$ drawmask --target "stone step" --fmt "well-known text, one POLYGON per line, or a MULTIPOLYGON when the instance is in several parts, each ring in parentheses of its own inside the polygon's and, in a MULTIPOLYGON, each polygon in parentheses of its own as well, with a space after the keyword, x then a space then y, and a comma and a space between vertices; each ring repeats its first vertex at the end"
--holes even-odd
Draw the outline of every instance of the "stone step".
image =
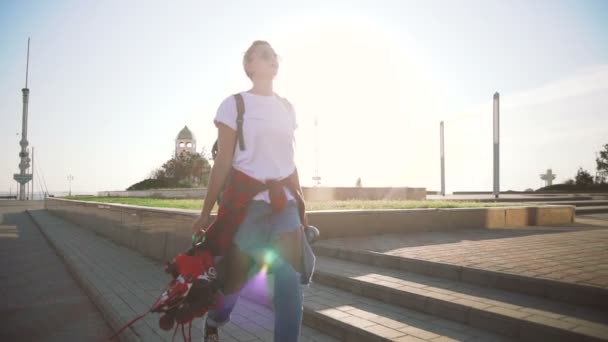
POLYGON ((608 213, 608 205, 604 205, 600 206, 594 206, 576 207, 575 210, 576 214, 581 215, 591 214, 604 213, 608 213))
POLYGON ((529 277, 516 274, 451 264, 391 255, 376 252, 324 245, 322 241, 315 244, 313 248, 317 256, 331 257, 368 265, 377 266, 421 274, 429 276, 443 278, 478 285, 496 288, 565 302, 576 305, 593 307, 599 309, 608 309, 608 290, 603 288, 578 284, 563 282, 555 280, 529 277))
POLYGON ((544 299, 440 278, 435 278, 407 272, 357 264, 342 260, 319 256, 315 278, 316 282, 368 297, 476 327, 524 341, 554 340, 567 341, 595 341, 608 340, 608 316, 599 311, 544 299))
POLYGON ((577 207, 577 208, 581 207, 600 206, 608 206, 608 200, 582 200, 580 201, 576 201, 554 202, 545 202, 546 204, 567 205, 572 205, 577 207))
POLYGON ((332 336, 342 341, 419 341, 512 341, 513 339, 479 329, 463 324, 383 302, 378 300, 363 297, 349 292, 315 283, 305 291, 304 314, 303 320, 306 325, 332 336))

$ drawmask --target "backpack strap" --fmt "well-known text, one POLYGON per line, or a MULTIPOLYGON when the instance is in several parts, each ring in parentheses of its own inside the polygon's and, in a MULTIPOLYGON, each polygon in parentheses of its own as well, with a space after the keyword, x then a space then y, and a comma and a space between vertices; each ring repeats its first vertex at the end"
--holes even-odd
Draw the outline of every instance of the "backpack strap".
MULTIPOLYGON (((243 124, 244 120, 243 119, 245 111, 244 101, 242 95, 239 93, 233 95, 236 103, 237 113, 237 117, 236 122, 237 126, 236 139, 237 137, 237 142, 241 151, 245 150, 245 146, 243 132, 243 124)), ((217 139, 213 145, 211 153, 212 153, 212 159, 215 161, 219 148, 217 139)), ((235 151, 236 149, 236 144, 235 145, 235 151)))
POLYGON ((288 110, 288 111, 292 113, 294 112, 293 105, 285 98, 277 95, 277 97, 281 100, 288 110))
MULTIPOLYGON (((245 110, 244 105, 244 101, 242 95, 238 93, 234 95, 237 109, 237 117, 236 121, 237 127, 237 140, 239 147, 241 151, 245 150, 245 145, 243 133, 243 118, 245 110)), ((236 149, 236 144, 235 147, 236 149)))

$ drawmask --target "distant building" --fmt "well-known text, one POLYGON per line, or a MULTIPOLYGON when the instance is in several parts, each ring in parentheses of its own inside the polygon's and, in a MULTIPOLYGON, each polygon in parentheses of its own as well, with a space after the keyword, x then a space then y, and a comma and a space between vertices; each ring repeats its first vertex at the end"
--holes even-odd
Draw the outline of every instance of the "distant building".
POLYGON ((175 141, 175 156, 178 156, 182 152, 187 151, 185 152, 196 153, 196 140, 193 134, 186 125, 179 133, 175 141))

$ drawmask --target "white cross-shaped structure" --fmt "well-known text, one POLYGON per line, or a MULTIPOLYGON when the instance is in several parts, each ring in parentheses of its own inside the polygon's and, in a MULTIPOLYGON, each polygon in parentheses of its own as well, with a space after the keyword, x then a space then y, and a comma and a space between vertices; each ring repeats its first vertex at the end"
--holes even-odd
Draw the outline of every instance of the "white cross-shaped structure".
POLYGON ((544 174, 540 174, 540 178, 546 182, 546 186, 550 186, 552 185, 552 181, 556 178, 556 175, 552 173, 552 171, 551 169, 547 169, 547 172, 544 174))

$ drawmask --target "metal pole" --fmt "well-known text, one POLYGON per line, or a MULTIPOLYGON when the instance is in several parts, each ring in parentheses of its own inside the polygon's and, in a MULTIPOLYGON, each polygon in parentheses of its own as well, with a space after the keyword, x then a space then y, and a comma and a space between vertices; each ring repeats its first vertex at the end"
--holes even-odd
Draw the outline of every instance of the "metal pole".
POLYGON ((319 175, 319 153, 318 132, 318 118, 316 115, 314 120, 315 130, 315 172, 313 178, 312 178, 314 182, 314 186, 320 186, 321 182, 321 178, 319 175))
POLYGON ((440 151, 441 173, 441 195, 445 197, 445 168, 444 147, 444 123, 445 122, 441 121, 440 126, 440 151))
POLYGON ((496 92, 493 97, 493 137, 494 159, 494 182, 493 191, 495 198, 499 198, 499 159, 499 141, 500 143, 499 134, 499 120, 500 116, 499 101, 499 94, 500 93, 496 92))
POLYGON ((71 183, 74 178, 70 173, 67 178, 69 182, 69 194, 70 198, 72 196, 71 191, 71 183))

